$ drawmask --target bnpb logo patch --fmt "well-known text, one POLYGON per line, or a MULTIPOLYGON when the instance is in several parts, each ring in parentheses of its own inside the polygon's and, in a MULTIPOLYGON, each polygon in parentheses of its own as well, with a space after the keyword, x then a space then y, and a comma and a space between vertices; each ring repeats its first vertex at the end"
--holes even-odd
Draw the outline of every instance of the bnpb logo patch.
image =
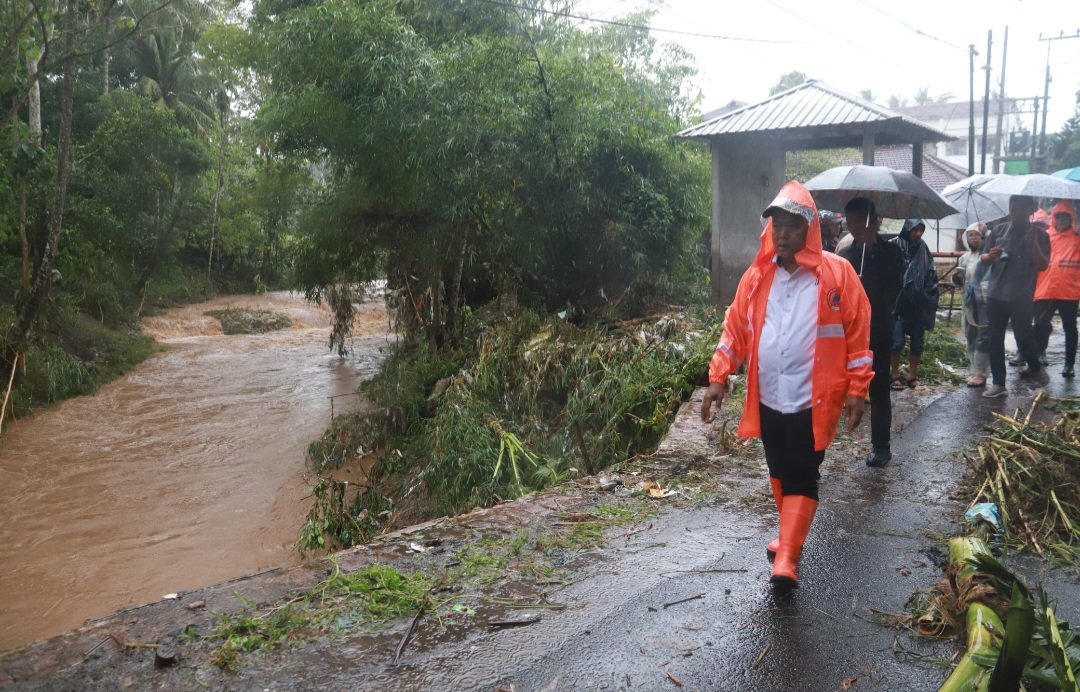
POLYGON ((832 288, 827 295, 827 302, 830 309, 834 311, 840 311, 840 296, 838 288, 832 288))

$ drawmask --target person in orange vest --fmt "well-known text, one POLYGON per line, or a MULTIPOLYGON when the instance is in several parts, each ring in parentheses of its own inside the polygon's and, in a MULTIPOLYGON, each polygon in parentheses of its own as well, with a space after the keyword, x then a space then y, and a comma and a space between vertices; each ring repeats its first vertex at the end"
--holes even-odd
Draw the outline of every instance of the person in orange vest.
POLYGON ((709 384, 700 409, 703 422, 711 422, 712 406, 719 408, 725 397, 727 378, 745 362, 747 370, 746 399, 737 433, 742 437, 760 437, 779 516, 779 536, 766 550, 775 557, 770 581, 780 593, 799 586, 797 566, 817 508, 819 471, 825 451, 835 436, 841 412, 846 413, 849 430, 854 430, 861 420, 872 372, 873 357, 869 349, 870 306, 860 281, 850 262, 823 250, 817 208, 808 190, 796 181, 789 181, 762 214, 765 225, 755 259, 743 275, 725 317, 724 330, 709 367, 709 384))
POLYGON ((1052 328, 1051 320, 1055 312, 1060 315, 1065 336, 1065 359, 1062 376, 1066 378, 1073 378, 1078 339, 1077 312, 1080 301, 1080 233, 1076 226, 1076 214, 1071 202, 1062 199, 1052 209, 1053 229, 1049 234, 1050 254, 1048 267, 1038 275, 1035 291, 1034 318, 1033 332, 1040 353, 1045 354, 1052 328))

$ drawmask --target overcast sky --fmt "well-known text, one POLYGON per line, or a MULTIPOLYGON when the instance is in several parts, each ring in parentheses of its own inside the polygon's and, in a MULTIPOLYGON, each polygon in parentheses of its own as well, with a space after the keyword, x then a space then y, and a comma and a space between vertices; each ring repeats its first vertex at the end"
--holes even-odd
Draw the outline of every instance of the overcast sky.
POLYGON ((796 70, 853 95, 870 88, 877 102, 885 105, 893 93, 912 102, 916 91, 925 86, 934 97, 951 92, 957 100, 967 101, 969 92, 969 43, 976 46, 975 96, 980 100, 984 91, 988 29, 993 31, 991 89, 998 88, 1006 25, 1009 29, 1004 82, 1007 96, 1028 98, 1023 109, 1030 109, 1032 97, 1043 95, 1048 53, 1052 79, 1046 132, 1053 133, 1074 113, 1080 82, 1080 37, 1052 41, 1038 40, 1051 36, 1076 36, 1080 28, 1080 1, 1064 0, 748 0, 576 0, 575 14, 611 20, 641 9, 656 11, 651 27, 730 38, 702 37, 656 31, 656 39, 680 43, 696 56, 699 70, 697 84, 705 96, 701 106, 705 112, 733 100, 755 102, 764 99, 783 74, 796 70))

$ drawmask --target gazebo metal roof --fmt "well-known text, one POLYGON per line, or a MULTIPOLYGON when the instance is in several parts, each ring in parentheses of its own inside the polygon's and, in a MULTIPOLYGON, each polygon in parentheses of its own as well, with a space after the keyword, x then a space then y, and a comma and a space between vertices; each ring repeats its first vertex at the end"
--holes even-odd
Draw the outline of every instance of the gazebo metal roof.
POLYGON ((865 133, 873 133, 875 145, 904 144, 953 140, 952 136, 911 118, 847 94, 813 79, 762 101, 727 112, 677 133, 677 137, 708 140, 767 135, 769 139, 782 141, 789 150, 813 149, 863 146, 865 133))

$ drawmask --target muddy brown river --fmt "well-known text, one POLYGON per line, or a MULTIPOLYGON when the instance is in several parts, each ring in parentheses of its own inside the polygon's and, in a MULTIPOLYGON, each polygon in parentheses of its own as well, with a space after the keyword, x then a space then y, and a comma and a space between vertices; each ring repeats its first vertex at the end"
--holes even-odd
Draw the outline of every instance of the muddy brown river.
POLYGON ((304 449, 327 427, 332 414, 357 408, 357 383, 374 374, 391 339, 381 300, 361 305, 350 355, 343 360, 327 349, 329 314, 295 294, 277 294, 223 297, 143 320, 143 326, 165 349, 94 395, 73 399, 3 427, 0 451, 0 650, 50 636, 126 606, 157 600, 164 595, 299 561, 294 544, 311 501, 303 473, 304 449), (203 312, 230 307, 258 308, 286 314, 294 321, 291 329, 260 335, 223 336, 218 322, 203 312))

